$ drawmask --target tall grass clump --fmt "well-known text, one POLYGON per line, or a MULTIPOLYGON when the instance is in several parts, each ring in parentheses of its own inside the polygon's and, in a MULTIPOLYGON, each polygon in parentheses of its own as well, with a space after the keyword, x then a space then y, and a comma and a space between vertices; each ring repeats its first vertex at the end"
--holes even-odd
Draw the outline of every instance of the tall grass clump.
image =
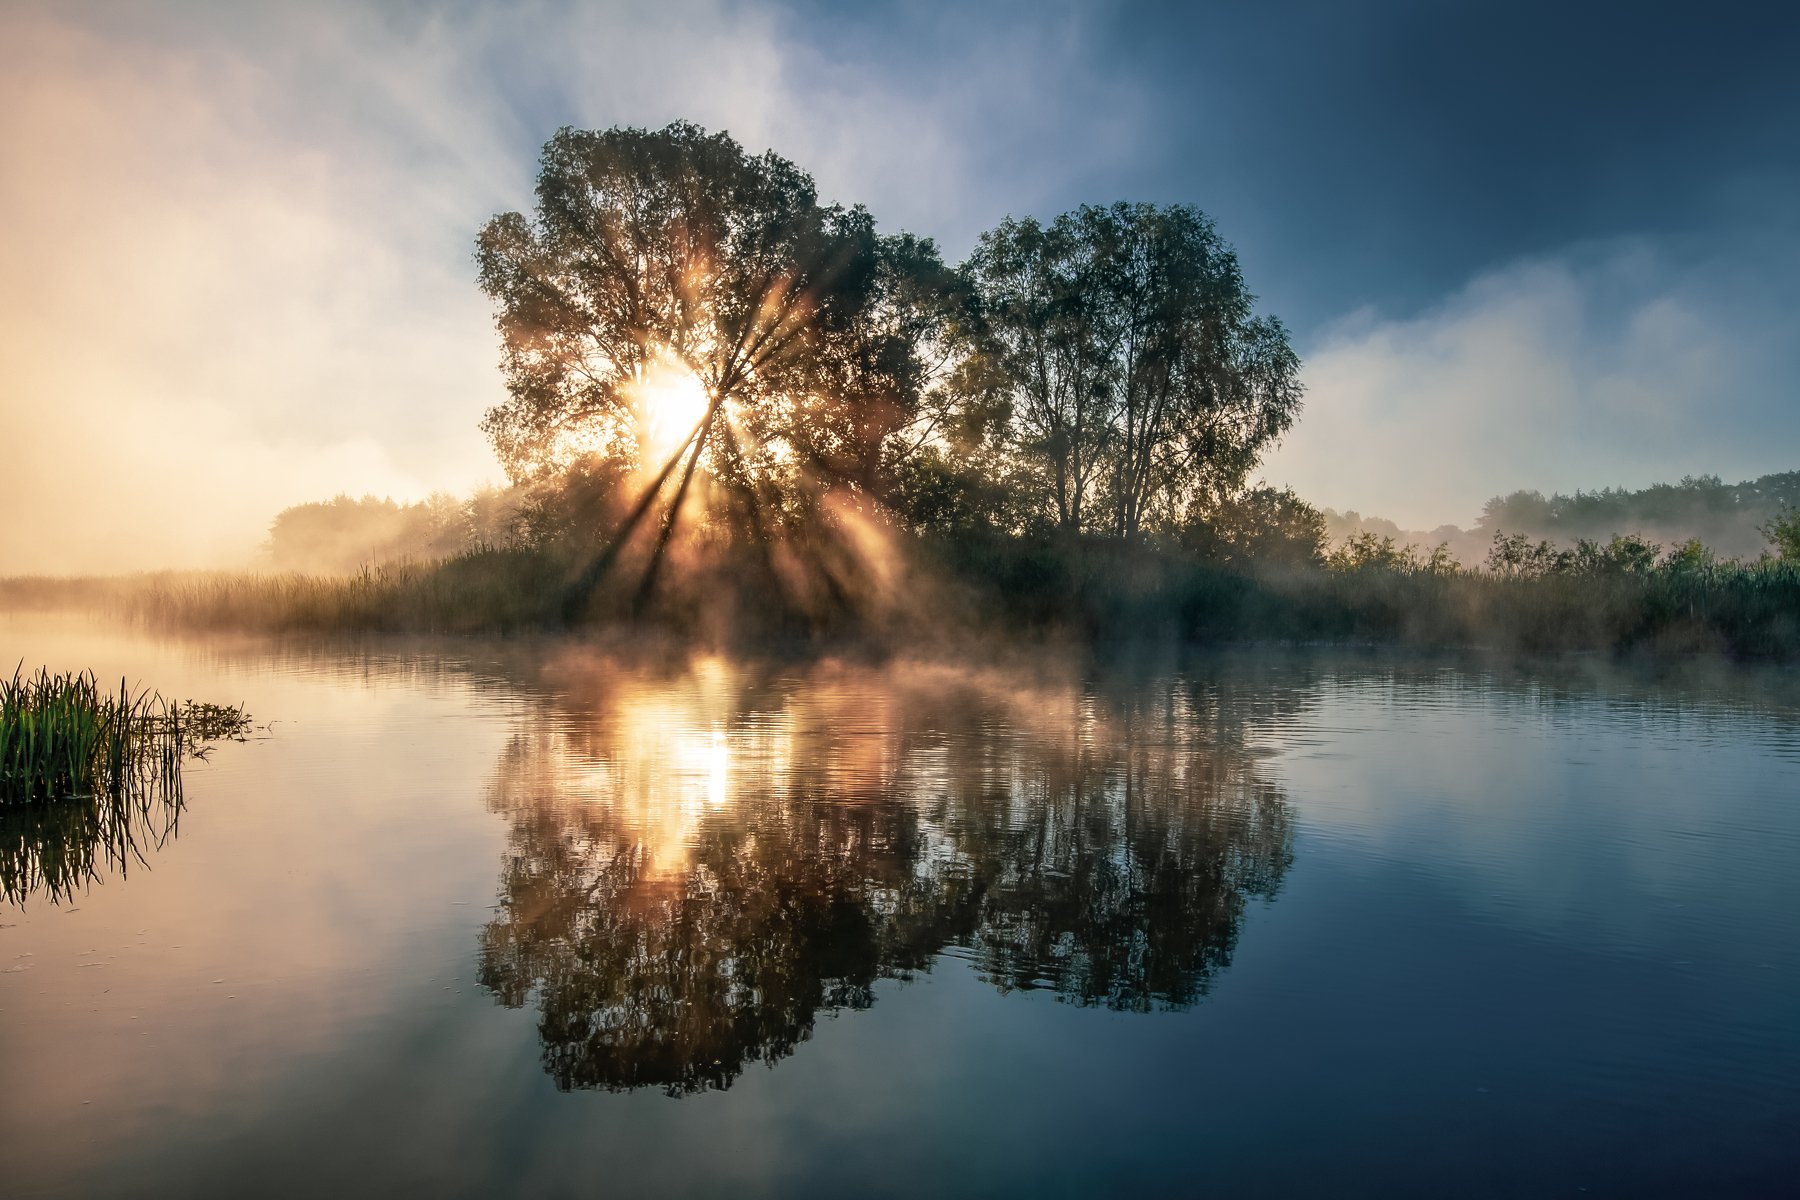
POLYGON ((241 708, 202 703, 167 701, 154 692, 134 691, 122 680, 117 692, 102 687, 92 673, 25 675, 20 666, 9 680, 0 676, 0 898, 19 905, 32 893, 45 893, 54 901, 68 897, 107 867, 123 872, 132 860, 142 862, 144 845, 159 846, 173 835, 182 806, 181 768, 184 758, 203 757, 214 740, 243 740, 251 723, 241 708))
POLYGON ((478 549, 433 562, 388 564, 345 575, 214 573, 153 579, 109 606, 156 627, 284 632, 508 632, 556 627, 560 623, 559 604, 566 586, 567 565, 550 555, 540 552, 478 549))
POLYGON ((17 668, 11 679, 0 679, 0 804, 11 806, 81 798, 119 798, 132 793, 178 786, 182 736, 180 707, 148 692, 133 693, 122 680, 118 691, 103 690, 92 673, 52 674, 45 669, 30 677, 17 668))

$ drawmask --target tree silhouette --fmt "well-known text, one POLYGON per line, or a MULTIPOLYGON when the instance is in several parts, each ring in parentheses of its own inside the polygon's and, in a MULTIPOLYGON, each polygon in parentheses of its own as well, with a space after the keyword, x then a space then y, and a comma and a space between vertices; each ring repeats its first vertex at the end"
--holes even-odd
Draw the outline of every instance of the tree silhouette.
POLYGON ((1198 208, 1139 204, 1083 207, 1047 223, 1011 218, 984 236, 965 267, 949 271, 927 239, 879 235, 867 209, 821 204, 807 174, 772 152, 751 156, 727 135, 679 122, 662 129, 562 130, 543 147, 533 212, 496 215, 477 238, 481 285, 495 303, 509 399, 489 411, 483 425, 514 484, 539 484, 595 457, 619 469, 576 473, 618 487, 596 507, 608 528, 570 591, 568 616, 586 615, 599 584, 629 554, 642 565, 638 603, 648 596, 682 513, 734 546, 757 546, 774 595, 827 591, 833 604, 852 604, 861 551, 842 505, 923 531, 1006 534, 1046 528, 1125 539, 1207 523, 1300 410, 1298 363, 1279 320, 1257 315, 1234 252, 1198 208), (682 382, 682 405, 650 403, 670 377, 682 382))
POLYGON ((920 352, 943 313, 939 296, 949 281, 930 242, 908 236, 881 237, 865 208, 821 205, 810 177, 773 152, 751 157, 727 135, 676 122, 663 129, 562 130, 543 147, 533 216, 510 212, 492 218, 478 237, 479 283, 495 302, 509 399, 487 413, 483 427, 515 483, 558 469, 586 452, 632 461, 647 478, 617 533, 622 542, 660 501, 663 511, 651 573, 693 488, 758 540, 780 534, 828 486, 880 492, 890 439, 913 419, 928 370, 920 352), (661 364, 697 379, 705 397, 694 425, 646 460, 634 390, 661 364))

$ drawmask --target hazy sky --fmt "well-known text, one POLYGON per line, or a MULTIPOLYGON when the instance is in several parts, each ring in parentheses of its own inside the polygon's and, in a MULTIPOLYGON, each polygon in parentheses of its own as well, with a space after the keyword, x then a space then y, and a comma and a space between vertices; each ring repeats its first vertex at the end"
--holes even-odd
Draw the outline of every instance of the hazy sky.
POLYGON ((1122 199, 1193 202, 1215 215, 1268 309, 1287 320, 1306 364, 1307 412, 1263 473, 1321 504, 1385 515, 1417 528, 1472 520, 1490 494, 1800 469, 1800 5, 1350 0, 1255 4, 415 3, 6 3, 0 6, 0 503, 0 573, 235 562, 251 552, 277 508, 343 491, 410 498, 499 478, 476 422, 500 394, 496 336, 473 278, 472 234, 493 211, 528 206, 537 148, 556 128, 693 119, 811 169, 827 199, 867 202, 884 225, 936 237, 953 259, 1001 217, 1122 199))

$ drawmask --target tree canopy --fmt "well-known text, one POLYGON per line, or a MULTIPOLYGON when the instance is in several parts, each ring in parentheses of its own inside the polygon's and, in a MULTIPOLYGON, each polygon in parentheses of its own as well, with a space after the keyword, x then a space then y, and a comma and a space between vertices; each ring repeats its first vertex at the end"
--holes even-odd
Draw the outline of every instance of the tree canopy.
POLYGON ((823 492, 843 488, 882 504, 914 529, 946 531, 972 523, 1003 532, 1055 531, 1126 538, 1203 523, 1243 486, 1262 452, 1291 425, 1300 407, 1298 361, 1278 320, 1257 314, 1234 252, 1198 208, 1136 204, 1085 207, 1047 222, 1009 218, 983 237, 966 265, 947 269, 929 239, 880 233, 866 208, 822 203, 806 173, 772 152, 751 156, 727 135, 679 122, 662 129, 561 130, 542 151, 534 212, 496 215, 478 236, 479 281, 496 305, 508 399, 488 412, 483 426, 514 483, 538 482, 596 457, 621 466, 617 479, 638 481, 639 502, 619 505, 621 543, 655 500, 667 504, 662 543, 694 488, 736 528, 764 540, 817 513, 823 492))
POLYGON ((811 178, 773 152, 750 157, 730 136, 680 122, 661 129, 561 130, 542 151, 535 213, 493 217, 477 239, 481 286, 496 302, 509 400, 489 411, 483 426, 515 481, 561 466, 584 452, 623 457, 657 471, 690 454, 709 477, 748 497, 810 474, 873 486, 886 437, 911 418, 921 386, 919 310, 909 299, 942 269, 931 242, 906 236, 880 237, 866 209, 820 204, 811 178), (659 365, 697 378, 705 398, 691 429, 659 448, 642 437, 644 379, 659 365))
POLYGON ((1180 521, 1190 510, 1240 488, 1264 448, 1290 426, 1300 407, 1299 363, 1278 320, 1256 316, 1234 251, 1220 239, 1212 221, 1194 207, 1120 203, 1107 207, 1086 206, 1044 225, 1032 219, 1009 219, 984 236, 966 269, 979 301, 983 331, 975 351, 991 363, 978 377, 1004 400, 1011 417, 1003 429, 1042 516, 1065 530, 1135 536, 1153 520, 1180 521))

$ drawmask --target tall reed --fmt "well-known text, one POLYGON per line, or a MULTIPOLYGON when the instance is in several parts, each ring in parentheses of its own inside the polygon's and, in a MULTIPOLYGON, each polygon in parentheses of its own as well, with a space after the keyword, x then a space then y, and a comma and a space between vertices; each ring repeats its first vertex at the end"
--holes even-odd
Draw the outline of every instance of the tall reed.
POLYGON ((181 706, 144 691, 133 693, 123 680, 117 693, 102 689, 93 673, 23 675, 21 666, 9 680, 0 677, 0 805, 41 803, 80 797, 119 797, 151 787, 165 787, 178 781, 183 736, 181 706))
POLYGON ((0 607, 77 607, 166 629, 344 633, 353 632, 513 633, 566 628, 571 624, 652 626, 677 636, 768 637, 842 635, 908 643, 966 634, 982 641, 1016 634, 1095 640, 1370 642, 1554 653, 1581 651, 1666 655, 1721 652, 1739 658, 1800 660, 1800 563, 1792 560, 1719 561, 1684 553, 1623 559, 1614 547, 1597 547, 1594 555, 1529 553, 1522 562, 1475 569, 1373 543, 1323 562, 1217 562, 1177 549, 1149 545, 996 535, 907 543, 911 568, 881 609, 911 613, 911 625, 865 619, 850 597, 838 610, 798 612, 778 582, 724 554, 676 579, 666 571, 655 602, 639 612, 629 603, 596 604, 592 614, 572 621, 562 602, 572 580, 571 558, 544 550, 475 550, 437 562, 387 566, 344 577, 218 573, 66 581, 0 580, 0 607))
POLYGON ((21 665, 10 679, 0 677, 0 899, 19 905, 32 893, 64 900, 108 868, 123 874, 133 861, 143 863, 145 846, 155 848, 173 836, 182 807, 181 768, 184 757, 203 757, 215 740, 244 740, 251 723, 242 708, 163 699, 158 693, 132 689, 122 680, 117 692, 102 688, 93 673, 24 675, 21 665))

